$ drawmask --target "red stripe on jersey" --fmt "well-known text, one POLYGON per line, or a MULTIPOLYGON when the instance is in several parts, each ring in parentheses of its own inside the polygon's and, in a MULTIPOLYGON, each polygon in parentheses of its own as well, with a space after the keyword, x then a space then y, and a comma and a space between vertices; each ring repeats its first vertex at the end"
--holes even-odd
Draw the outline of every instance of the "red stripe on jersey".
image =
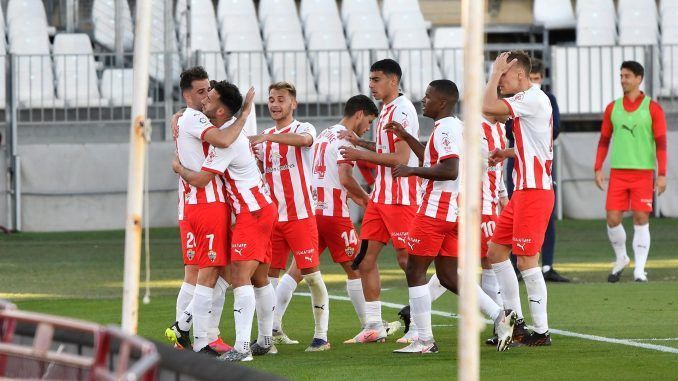
POLYGON ((535 179, 535 185, 537 189, 543 189, 542 181, 544 169, 543 168, 536 155, 533 159, 533 167, 535 179))
MULTIPOLYGON (((392 169, 390 169, 391 174, 390 175, 392 179, 391 186, 391 196, 393 201, 394 199, 396 205, 401 203, 400 180, 399 178, 394 178, 392 175, 392 169)), ((390 154, 395 152, 395 144, 392 133, 387 134, 389 149, 390 154)))
MULTIPOLYGON (((422 203, 422 209, 421 207, 422 214, 425 214, 428 207, 430 196, 433 190, 434 184, 434 180, 428 180, 428 182, 424 196, 424 199, 422 203)), ((427 146, 430 150, 430 160, 431 166, 436 165, 438 158, 438 154, 433 141, 435 131, 433 131, 429 139, 427 146)))
POLYGON ((548 176, 551 176, 552 172, 552 160, 546 160, 545 167, 546 172, 548 176))
MULTIPOLYGON (((377 165, 377 178, 379 179, 379 183, 376 190, 378 190, 377 198, 376 203, 385 203, 385 194, 384 190, 386 186, 385 183, 385 173, 383 165, 377 165)), ((377 153, 383 153, 381 148, 382 144, 381 138, 382 134, 381 135, 382 127, 381 129, 382 122, 381 124, 381 117, 377 129, 377 138, 376 143, 377 149, 377 153)))
MULTIPOLYGON (((297 214, 295 206, 294 197, 294 191, 290 171, 288 170, 280 171, 281 180, 288 216, 288 220, 292 221, 297 219, 297 214)), ((281 156, 280 163, 281 168, 288 166, 287 154, 290 147, 286 145, 282 144, 278 144, 280 156, 281 156)))
POLYGON ((429 180, 424 195, 420 211, 421 211, 420 214, 425 214, 428 207, 430 196, 433 190, 433 188, 434 184, 432 180, 429 180))
POLYGON ((242 212, 244 209, 245 211, 249 209, 242 195, 238 190, 237 185, 236 187, 236 182, 232 179, 227 170, 225 173, 226 180, 227 180, 231 189, 233 195, 236 199, 238 202, 240 206, 240 210, 235 212, 242 212))
POLYGON ((497 133, 500 138, 500 147, 501 149, 505 149, 506 147, 506 143, 503 137, 504 137, 504 133, 500 124, 496 122, 495 127, 496 127, 497 133))
POLYGON ((452 198, 452 192, 441 192, 440 198, 438 203, 438 207, 436 215, 436 219, 445 220, 446 221, 450 203, 452 198))
MULTIPOLYGON (((316 189, 317 206, 321 205, 325 200, 325 188, 320 187, 316 189)), ((315 214, 318 215, 323 215, 323 209, 321 209, 317 208, 315 214)))
POLYGON ((333 216, 337 217, 341 217, 343 214, 343 201, 341 195, 341 190, 339 189, 334 188, 333 191, 333 216))
POLYGON ((256 187, 252 187, 250 190, 259 206, 262 208, 269 204, 269 202, 264 195, 264 194, 261 193, 261 189, 257 186, 256 187))
MULTIPOLYGON (((493 211, 496 204, 494 200, 496 199, 496 170, 492 170, 487 172, 488 176, 489 188, 492 199, 491 202, 492 206, 493 211)), ((492 127, 484 122, 483 124, 483 130, 488 146, 488 152, 492 152, 496 148, 494 139, 492 135, 492 127)))
POLYGON ((304 198, 304 202, 308 217, 313 216, 313 212, 311 207, 309 191, 305 177, 304 164, 302 155, 300 147, 291 147, 295 152, 296 159, 297 163, 297 168, 302 188, 304 198))
POLYGON ((411 176, 407 178, 407 180, 409 188, 409 195, 410 205, 416 205, 417 203, 417 188, 419 180, 420 179, 416 176, 411 176))
POLYGON ((516 176, 515 187, 517 191, 526 187, 526 183, 525 178, 526 174, 523 141, 520 123, 520 119, 516 118, 514 121, 513 130, 515 139, 516 157, 518 161, 514 168, 516 172, 516 176))
MULTIPOLYGON (((273 201, 277 208, 279 204, 278 200, 275 196, 274 188, 273 175, 271 171, 265 171, 265 179, 271 193, 273 201)), ((272 143, 270 142, 264 142, 264 157, 265 163, 264 167, 269 170, 272 166, 270 154, 272 143)))
MULTIPOLYGON (((197 203, 199 204, 203 203, 207 203, 207 199, 206 192, 204 187, 196 187, 196 195, 197 203)), ((210 145, 210 144, 202 140, 202 144, 203 154, 207 157, 210 145)), ((211 180, 212 185, 214 188, 214 194, 217 202, 218 200, 218 194, 216 188, 215 181, 211 180)), ((208 185, 209 187, 209 182, 208 185)))

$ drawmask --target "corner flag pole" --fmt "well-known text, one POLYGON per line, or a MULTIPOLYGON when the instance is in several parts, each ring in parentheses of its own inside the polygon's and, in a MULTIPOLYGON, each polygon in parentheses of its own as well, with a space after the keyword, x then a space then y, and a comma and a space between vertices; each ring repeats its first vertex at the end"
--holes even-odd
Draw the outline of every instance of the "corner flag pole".
POLYGON ((127 200, 124 273, 122 319, 122 327, 125 332, 132 334, 137 333, 141 245, 143 198, 143 179, 146 156, 146 118, 149 75, 148 71, 150 54, 151 0, 139 0, 137 4, 133 65, 134 88, 133 89, 132 118, 130 136, 127 200))
POLYGON ((461 319, 458 344, 458 379, 464 381, 479 381, 479 343, 480 323, 477 296, 477 271, 479 264, 480 242, 480 203, 481 175, 480 132, 482 105, 481 96, 484 85, 483 81, 484 61, 483 55, 484 39, 484 9, 485 1, 462 0, 462 22, 464 34, 464 96, 463 109, 464 127, 461 172, 461 207, 460 220, 459 261, 461 281, 460 286, 460 305, 461 319))

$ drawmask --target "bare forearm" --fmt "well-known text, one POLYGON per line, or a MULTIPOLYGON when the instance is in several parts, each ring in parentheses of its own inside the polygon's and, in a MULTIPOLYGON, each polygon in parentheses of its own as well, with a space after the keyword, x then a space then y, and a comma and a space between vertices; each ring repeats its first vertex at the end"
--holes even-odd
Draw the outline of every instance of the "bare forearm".
POLYGON ((509 115, 507 108, 499 98, 497 93, 497 89, 500 77, 501 76, 494 73, 490 76, 484 92, 482 109, 483 113, 494 116, 499 116, 504 117, 509 115))
POLYGON ((451 169, 438 164, 431 167, 417 167, 413 168, 412 173, 419 177, 428 179, 436 181, 456 180, 458 176, 458 169, 451 169))
POLYGON ((400 164, 407 164, 407 159, 403 160, 398 153, 379 153, 368 151, 361 151, 361 156, 360 160, 364 160, 378 165, 382 165, 386 166, 393 167, 400 164))
POLYGON ((355 139, 357 140, 353 144, 357 146, 373 152, 376 152, 376 143, 372 141, 369 141, 361 139, 355 139))
POLYGON ((200 188, 205 187, 214 176, 215 175, 204 171, 199 172, 193 171, 181 165, 179 172, 178 173, 182 179, 187 182, 191 185, 200 188))
POLYGON ((369 199, 369 195, 365 191, 359 184, 353 175, 348 178, 343 180, 342 179, 342 184, 346 189, 350 197, 354 199, 367 201, 369 199))
POLYGON ((306 134, 284 133, 276 134, 266 135, 266 140, 273 142, 290 146, 301 147, 310 147, 313 143, 313 139, 310 135, 306 134))

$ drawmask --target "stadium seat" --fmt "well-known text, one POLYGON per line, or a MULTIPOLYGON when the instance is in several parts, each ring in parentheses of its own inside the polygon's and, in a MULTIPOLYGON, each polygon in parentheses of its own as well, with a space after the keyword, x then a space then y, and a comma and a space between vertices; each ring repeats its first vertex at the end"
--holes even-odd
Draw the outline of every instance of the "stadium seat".
POLYGON ((463 60, 464 56, 463 51, 464 40, 463 39, 463 29, 460 27, 440 27, 435 30, 433 42, 437 57, 439 61, 443 77, 452 80, 457 85, 461 96, 463 87, 463 60))
POLYGON ((42 0, 12 0, 7 3, 7 26, 11 25, 13 21, 20 20, 27 17, 34 18, 39 18, 47 23, 47 18, 44 6, 42 0))
POLYGON ((56 35, 53 49, 58 98, 63 99, 68 107, 78 107, 101 106, 109 103, 101 98, 98 86, 98 79, 96 71, 97 65, 94 58, 92 46, 88 35, 80 33, 61 33, 56 35))
POLYGON ((613 0, 576 0, 576 14, 578 18, 587 13, 593 11, 601 12, 614 15, 615 13, 615 8, 613 0))
POLYGON ((180 11, 186 7, 186 0, 178 0, 176 9, 179 16, 178 22, 179 26, 179 39, 180 46, 188 46, 186 53, 185 59, 192 59, 199 64, 203 66, 208 73, 211 79, 220 80, 226 79, 226 72, 225 63, 222 55, 217 23, 216 16, 211 0, 191 0, 191 26, 190 41, 185 40, 190 36, 186 33, 188 25, 187 15, 180 11))
POLYGON ((219 0, 217 8, 217 21, 221 24, 223 23, 223 19, 227 16, 254 16, 256 19, 256 11, 253 0, 219 0))
POLYGON ((337 7, 337 2, 333 0, 301 0, 300 5, 300 17, 303 22, 307 20, 309 15, 314 14, 336 15, 339 19, 339 13, 337 7))
POLYGON ((393 49, 422 49, 431 47, 431 41, 425 29, 419 29, 412 29, 400 30, 391 36, 391 40, 393 49))
POLYGON ((410 97, 414 102, 422 99, 425 93, 426 88, 431 81, 442 78, 442 73, 441 73, 432 50, 426 49, 419 50, 416 49, 412 50, 406 50, 396 51, 397 57, 403 71, 403 86, 410 97))
POLYGON ((347 20, 353 15, 355 14, 380 15, 379 7, 376 0, 342 0, 341 5, 341 13, 342 19, 347 20))
POLYGON ((259 24, 256 15, 246 14, 248 15, 224 15, 220 23, 220 31, 222 39, 226 37, 230 33, 242 33, 246 32, 255 34, 259 34, 259 24))
POLYGON ((255 103, 262 104, 267 102, 268 94, 267 89, 271 83, 271 79, 265 57, 263 53, 244 53, 233 53, 228 56, 228 72, 229 80, 238 86, 244 92, 251 86, 255 86, 255 103))
POLYGON ((332 65, 320 71, 318 77, 318 93, 321 100, 325 100, 329 102, 344 102, 352 96, 358 94, 358 90, 356 77, 351 66, 346 66, 332 65))
POLYGON ((617 11, 619 18, 625 17, 627 13, 634 13, 639 12, 644 15, 648 14, 652 14, 655 20, 657 16, 657 4, 656 0, 618 0, 617 7, 617 11))
POLYGON ((253 33, 247 32, 241 33, 232 32, 234 33, 229 33, 224 37, 223 35, 223 50, 227 52, 263 51, 263 42, 259 33, 253 33))
MULTIPOLYGON (((151 55, 149 63, 149 75, 154 79, 158 81, 163 81, 165 77, 165 61, 166 55, 164 25, 164 12, 165 0, 152 0, 151 39, 151 55)), ((171 33, 169 37, 171 70, 170 71, 172 78, 178 78, 181 68, 180 58, 177 52, 178 48, 175 34, 171 33)))
POLYGON ((340 19, 337 15, 313 14, 304 21, 304 32, 307 37, 311 36, 314 32, 323 31, 330 32, 334 32, 343 35, 343 26, 340 19))
POLYGON ((388 22, 392 14, 399 13, 421 13, 418 0, 383 0, 382 7, 382 13, 384 21, 388 22))
POLYGON ((576 20, 575 18, 571 0, 534 0, 533 12, 534 22, 537 25, 542 25, 547 29, 561 29, 574 28, 576 25, 576 20))
MULTIPOLYGON (((115 50, 115 8, 116 0, 93 0, 92 9, 92 21, 94 28, 94 40, 108 49, 115 50)), ((128 2, 123 0, 123 12, 122 16, 123 28, 123 46, 125 50, 131 50, 133 45, 133 24, 128 2)))
POLYGON ((423 16, 420 12, 396 12, 391 14, 387 24, 388 30, 389 35, 394 35, 394 33, 400 30, 411 29, 426 29, 430 27, 430 23, 425 20, 423 16))
POLYGON ((267 23, 267 18, 271 15, 280 15, 289 17, 294 16, 298 23, 298 19, 296 5, 293 0, 261 0, 259 3, 259 11, 258 13, 260 22, 264 25, 267 23))
POLYGON ((101 85, 101 90, 102 96, 110 100, 110 104, 114 106, 131 106, 133 98, 133 87, 134 83, 133 78, 133 69, 105 69, 102 74, 101 85))
POLYGON ((627 25, 620 29, 619 40, 619 45, 625 46, 630 45, 658 45, 658 39, 656 24, 652 25, 627 25))
POLYGON ((379 14, 378 13, 373 15, 356 13, 344 20, 344 24, 346 28, 346 34, 350 40, 357 32, 372 31, 379 31, 385 35, 385 26, 379 14))
POLYGON ((302 27, 298 20, 296 15, 291 17, 288 15, 272 14, 268 16, 262 28, 263 35, 265 40, 268 40, 269 36, 277 34, 295 34, 302 35, 302 27))
POLYGON ((316 32, 309 38, 308 43, 308 50, 347 50, 346 42, 344 38, 343 34, 339 34, 331 32, 316 32))
POLYGON ((266 39, 266 50, 270 52, 281 51, 305 51, 305 46, 304 41, 300 31, 298 32, 281 32, 269 35, 266 39))

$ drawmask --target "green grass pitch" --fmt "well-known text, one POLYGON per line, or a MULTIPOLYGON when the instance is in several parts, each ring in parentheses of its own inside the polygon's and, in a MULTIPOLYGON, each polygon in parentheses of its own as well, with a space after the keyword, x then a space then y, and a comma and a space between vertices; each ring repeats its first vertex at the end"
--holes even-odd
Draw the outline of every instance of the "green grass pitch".
MULTIPOLYGON (((608 284, 606 280, 613 257, 606 235, 603 221, 564 221, 558 223, 556 269, 575 280, 573 284, 549 284, 549 323, 553 331, 553 346, 537 348, 513 348, 507 352, 497 354, 492 347, 481 346, 481 379, 486 380, 676 380, 678 365, 678 219, 658 219, 651 222, 652 246, 648 263, 649 283, 639 284, 632 281, 632 271, 626 270, 619 284, 608 284), (637 347, 637 343, 648 344, 651 348, 637 347)), ((104 323, 120 324, 123 262, 123 231, 108 232, 50 233, 26 233, 0 237, 0 298, 12 299, 22 309, 72 317, 104 323)), ((294 346, 279 346, 279 355, 255 359, 249 366, 296 380, 367 380, 398 379, 421 380, 456 379, 458 319, 433 315, 434 333, 441 350, 438 355, 420 356, 397 355, 390 352, 400 346, 392 338, 384 344, 344 345, 342 341, 358 333, 358 323, 350 301, 331 300, 330 332, 331 352, 305 353, 304 349, 312 338, 313 326, 310 298, 299 294, 293 300, 284 321, 285 332, 302 343, 294 346)), ((148 305, 140 305, 139 334, 162 341, 164 328, 173 320, 175 299, 182 276, 177 229, 154 229, 151 233, 152 267, 152 302, 148 305)), ((394 255, 390 248, 381 253, 380 264, 384 277, 382 301, 400 304, 407 304, 407 289, 403 274, 396 266, 394 255)), ((322 258, 322 269, 331 295, 346 296, 344 275, 325 253, 322 258)), ((233 296, 229 292, 222 319, 221 334, 228 343, 233 341, 234 332, 230 310, 233 296)), ((432 305, 435 310, 450 313, 457 312, 457 296, 447 294, 432 305)), ((397 309, 384 307, 384 319, 395 320, 397 309)), ((631 257, 632 226, 627 221, 628 248, 631 257)), ((488 325, 480 336, 485 339, 492 331, 488 325)), ((309 292, 303 282, 297 292, 309 292)), ((529 324, 529 309, 525 304, 523 308, 529 324)))

